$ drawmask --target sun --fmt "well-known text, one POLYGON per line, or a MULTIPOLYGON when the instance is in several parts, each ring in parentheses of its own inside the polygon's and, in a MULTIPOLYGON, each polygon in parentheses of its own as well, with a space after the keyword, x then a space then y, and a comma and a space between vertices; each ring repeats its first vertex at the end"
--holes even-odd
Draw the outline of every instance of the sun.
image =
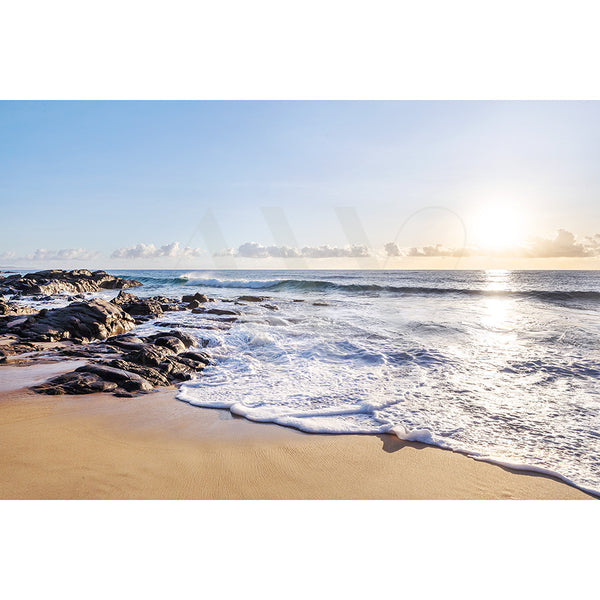
POLYGON ((483 208, 475 214, 472 224, 472 229, 469 233, 469 238, 482 248, 492 250, 500 250, 512 247, 522 242, 524 234, 524 214, 516 207, 500 203, 483 208))

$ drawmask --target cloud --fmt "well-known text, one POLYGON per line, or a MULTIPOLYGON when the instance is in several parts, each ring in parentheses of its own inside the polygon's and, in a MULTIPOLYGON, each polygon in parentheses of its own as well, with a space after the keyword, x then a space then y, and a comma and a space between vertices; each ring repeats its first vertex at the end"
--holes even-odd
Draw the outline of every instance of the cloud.
POLYGON ((148 259, 165 257, 170 258, 189 258, 201 256, 205 252, 199 248, 184 247, 177 241, 157 248, 154 244, 148 244, 140 243, 133 247, 121 248, 116 250, 111 254, 111 258, 122 259, 148 259))
POLYGON ((100 252, 87 250, 82 248, 68 248, 58 250, 36 249, 32 255, 29 255, 23 258, 27 260, 36 261, 63 260, 80 260, 85 261, 97 259, 101 254, 100 252))
POLYGON ((554 238, 550 239, 544 238, 534 238, 532 242, 529 246, 522 249, 523 255, 530 258, 581 257, 598 256, 600 248, 600 236, 586 237, 583 243, 578 243, 574 234, 564 229, 559 229, 554 238))
POLYGON ((301 249, 285 246, 264 246, 256 242, 247 242, 238 247, 237 252, 233 249, 227 249, 214 254, 214 256, 234 256, 244 258, 329 258, 352 257, 366 257, 370 256, 368 248, 363 245, 358 245, 342 248, 325 245, 317 247, 312 247, 306 246, 301 249))
POLYGON ((500 250, 493 250, 471 246, 459 248, 446 247, 440 244, 415 247, 401 248, 394 242, 385 243, 384 249, 388 257, 471 257, 475 256, 486 257, 537 258, 575 258, 596 257, 600 256, 600 234, 585 237, 579 242, 574 234, 564 229, 559 229, 553 238, 534 237, 526 244, 507 248, 500 250))
POLYGON ((401 248, 394 242, 386 243, 384 248, 387 256, 392 257, 452 257, 475 256, 483 255, 485 253, 477 248, 473 247, 453 248, 449 248, 439 244, 417 247, 401 248))
POLYGON ((385 244, 384 248, 387 256, 390 257, 396 257, 401 255, 401 251, 397 244, 394 242, 390 242, 385 244))

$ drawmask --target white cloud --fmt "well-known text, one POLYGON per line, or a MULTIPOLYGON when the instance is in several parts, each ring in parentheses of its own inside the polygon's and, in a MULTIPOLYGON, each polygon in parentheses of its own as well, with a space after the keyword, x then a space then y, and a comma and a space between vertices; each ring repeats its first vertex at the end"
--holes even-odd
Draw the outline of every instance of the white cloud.
POLYGON ((25 260, 38 261, 63 260, 81 260, 83 261, 94 260, 101 256, 101 253, 96 251, 91 251, 81 248, 68 248, 58 250, 36 249, 33 254, 20 258, 25 260))
POLYGON ((301 249, 285 246, 264 246, 256 242, 247 242, 238 247, 237 252, 232 249, 228 249, 214 254, 214 256, 234 256, 244 258, 257 258, 261 259, 268 258, 329 258, 352 257, 366 257, 370 256, 367 246, 353 246, 344 248, 327 246, 312 247, 306 246, 301 249))
POLYGON ((559 229, 553 238, 544 238, 540 237, 532 238, 528 244, 506 248, 502 250, 489 250, 472 246, 459 248, 446 247, 440 244, 417 247, 401 248, 394 242, 385 243, 384 249, 388 257, 472 257, 476 256, 487 257, 538 258, 575 258, 596 257, 600 256, 600 234, 585 237, 582 241, 578 241, 574 234, 564 229, 559 229))
POLYGON ((133 247, 123 248, 117 249, 111 254, 111 258, 122 259, 146 259, 166 257, 169 258, 191 258, 201 256, 205 252, 200 248, 194 248, 180 245, 177 241, 157 248, 154 244, 148 244, 140 243, 133 247))
POLYGON ((452 248, 446 247, 440 244, 430 245, 419 247, 400 248, 395 242, 385 243, 385 250, 388 257, 456 257, 477 256, 484 255, 483 251, 474 247, 452 248))
POLYGON ((584 242, 577 242, 576 238, 574 234, 564 229, 559 229, 554 238, 550 239, 546 238, 534 238, 532 242, 529 246, 522 249, 523 256, 531 258, 583 257, 598 256, 600 248, 600 236, 596 236, 585 238, 584 242))

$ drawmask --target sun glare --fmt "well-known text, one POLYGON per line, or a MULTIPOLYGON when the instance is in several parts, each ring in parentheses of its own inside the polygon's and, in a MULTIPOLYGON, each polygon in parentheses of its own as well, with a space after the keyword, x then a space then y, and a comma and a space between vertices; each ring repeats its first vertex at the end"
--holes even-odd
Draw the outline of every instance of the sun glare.
POLYGON ((522 241, 524 232, 523 223, 523 215, 515 208, 506 205, 498 204, 498 205, 487 207, 479 212, 476 216, 473 223, 473 229, 470 236, 480 247, 492 250, 496 250, 505 249, 516 245, 522 241))

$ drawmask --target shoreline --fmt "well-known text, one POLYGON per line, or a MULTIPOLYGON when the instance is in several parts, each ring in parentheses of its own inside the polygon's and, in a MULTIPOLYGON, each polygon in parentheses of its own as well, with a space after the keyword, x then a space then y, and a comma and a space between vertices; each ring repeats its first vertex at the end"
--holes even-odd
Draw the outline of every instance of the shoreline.
MULTIPOLYGON (((8 499, 376 499, 591 499, 595 497, 550 475, 517 470, 474 459, 460 453, 417 442, 406 442, 391 434, 368 435, 312 434, 270 423, 256 423, 222 409, 195 407, 176 399, 177 388, 173 386, 131 398, 120 398, 104 393, 77 396, 39 395, 25 388, 0 392, 0 498, 8 499)), ((12 367, 30 372, 22 375, 35 376, 36 367, 12 367)))

